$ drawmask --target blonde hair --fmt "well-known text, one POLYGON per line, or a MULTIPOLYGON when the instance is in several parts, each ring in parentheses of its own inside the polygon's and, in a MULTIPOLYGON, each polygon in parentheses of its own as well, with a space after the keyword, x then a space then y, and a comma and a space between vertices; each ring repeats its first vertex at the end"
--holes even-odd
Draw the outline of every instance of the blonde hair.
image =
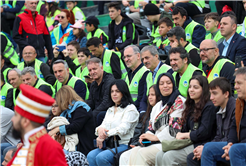
POLYGON ((75 101, 84 101, 74 90, 73 88, 67 85, 65 85, 61 87, 56 94, 56 100, 58 107, 61 111, 62 112, 67 109, 68 109, 69 104, 71 106, 73 106, 72 102, 75 101))

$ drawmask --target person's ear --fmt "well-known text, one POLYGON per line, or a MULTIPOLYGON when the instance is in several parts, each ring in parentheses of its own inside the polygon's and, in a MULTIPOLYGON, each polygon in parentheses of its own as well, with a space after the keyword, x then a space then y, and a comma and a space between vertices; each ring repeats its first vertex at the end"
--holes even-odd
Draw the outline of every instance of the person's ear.
POLYGON ((226 98, 227 98, 231 97, 229 96, 229 92, 227 91, 226 90, 225 94, 224 94, 226 98))

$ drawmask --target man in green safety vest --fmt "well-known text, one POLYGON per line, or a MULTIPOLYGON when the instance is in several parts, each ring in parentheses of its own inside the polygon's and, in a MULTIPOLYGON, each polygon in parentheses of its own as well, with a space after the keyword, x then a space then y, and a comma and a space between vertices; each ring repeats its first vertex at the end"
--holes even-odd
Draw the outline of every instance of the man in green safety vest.
POLYGON ((221 56, 220 57, 218 46, 215 41, 211 39, 206 39, 208 40, 205 40, 201 43, 199 53, 200 51, 200 56, 203 63, 204 63, 203 70, 207 77, 209 83, 218 77, 224 77, 228 79, 231 85, 232 93, 233 95, 234 93, 234 84, 235 76, 234 78, 235 67, 233 63, 228 59, 221 56))
POLYGON ((94 16, 90 16, 82 23, 86 23, 86 27, 85 27, 88 32, 87 36, 87 40, 88 40, 93 37, 96 37, 100 39, 103 45, 107 43, 108 41, 108 37, 104 31, 99 28, 98 27, 99 23, 100 24, 98 19, 94 16))
POLYGON ((1 105, 8 108, 12 109, 12 107, 10 103, 9 104, 9 99, 11 102, 12 98, 13 87, 8 83, 4 80, 3 73, 1 73, 0 86, 1 84, 1 96, 0 94, 1 99, 0 99, 1 101, 1 105))
POLYGON ((152 84, 152 74, 144 65, 141 60, 141 58, 140 51, 138 47, 134 45, 129 45, 131 46, 127 46, 124 50, 124 58, 126 65, 130 70, 129 70, 125 80, 129 88, 130 93, 135 105, 140 113, 146 110, 147 106, 147 97, 148 91, 150 87, 152 84))
POLYGON ((206 30, 203 25, 201 25, 193 20, 188 16, 187 12, 184 8, 180 7, 174 7, 172 14, 172 18, 174 22, 175 26, 179 26, 183 28, 185 30, 186 36, 186 40, 193 44, 195 47, 199 48, 200 43, 205 39, 206 31, 206 30))
POLYGON ((93 37, 87 41, 87 48, 91 51, 92 55, 93 55, 101 59, 103 65, 103 69, 105 72, 113 74, 115 79, 125 79, 126 75, 127 75, 127 71, 123 62, 121 58, 121 54, 120 52, 116 52, 104 48, 101 42, 101 40, 96 37, 93 37))
POLYGON ((73 76, 69 72, 69 68, 67 62, 63 60, 56 60, 53 64, 53 66, 52 66, 54 74, 57 80, 54 86, 56 92, 64 85, 66 85, 71 86, 80 97, 84 100, 86 100, 89 96, 89 91, 86 85, 80 78, 73 76))
POLYGON ((35 72, 36 72, 36 76, 41 79, 52 85, 54 84, 56 80, 53 74, 51 74, 50 69, 50 67, 45 63, 37 59, 36 58, 37 54, 35 48, 32 46, 26 46, 23 50, 23 55, 22 53, 23 59, 24 61, 18 64, 17 67, 18 69, 23 70, 24 68, 29 66, 34 68, 35 72))
POLYGON ((7 103, 11 104, 11 106, 12 108, 10 109, 14 110, 14 106, 16 105, 16 100, 18 96, 20 91, 19 87, 22 82, 21 77, 21 71, 19 69, 15 68, 10 70, 9 69, 8 76, 8 80, 11 85, 12 85, 13 89, 12 93, 11 97, 12 95, 12 100, 9 102, 7 103))
POLYGON ((156 84, 157 82, 158 77, 160 74, 168 72, 168 73, 172 74, 173 72, 171 66, 164 64, 166 63, 161 62, 159 58, 159 54, 155 46, 151 45, 149 46, 145 46, 141 51, 141 57, 144 64, 152 73, 152 80, 153 84, 156 84))
POLYGON ((191 64, 190 61, 189 55, 183 47, 174 47, 176 48, 171 48, 171 50, 169 52, 170 64, 174 72, 173 75, 174 79, 179 90, 181 95, 185 97, 187 97, 187 92, 189 85, 189 81, 193 75, 204 75, 205 77, 205 73, 200 69, 191 64))
POLYGON ((29 85, 42 91, 46 93, 54 98, 55 96, 55 90, 52 86, 52 85, 49 84, 43 80, 37 77, 36 73, 33 67, 25 67, 21 72, 21 77, 22 83, 27 84, 25 85, 29 85))
MULTIPOLYGON (((186 37, 185 32, 183 28, 178 26, 171 29, 167 34, 168 38, 170 42, 170 44, 172 48, 176 47, 180 47, 180 46, 184 48, 189 54, 190 59, 192 59, 192 64, 202 70, 202 62, 198 53, 198 48, 193 45, 193 44, 188 41, 186 41, 186 37)), ((169 64, 169 57, 166 61, 167 64, 169 64)))

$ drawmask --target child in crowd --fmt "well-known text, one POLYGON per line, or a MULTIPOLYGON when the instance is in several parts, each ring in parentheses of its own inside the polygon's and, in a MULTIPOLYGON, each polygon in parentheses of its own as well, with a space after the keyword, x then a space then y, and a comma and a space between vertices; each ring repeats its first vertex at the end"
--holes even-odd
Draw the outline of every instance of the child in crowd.
POLYGON ((59 1, 55 0, 49 0, 51 1, 46 1, 45 8, 46 6, 47 11, 45 15, 46 23, 47 26, 50 32, 50 34, 51 34, 54 28, 58 26, 59 22, 58 15, 60 14, 61 10, 58 5, 59 1))
POLYGON ((83 48, 81 48, 79 49, 77 55, 78 53, 78 60, 80 64, 80 66, 78 66, 75 72, 75 76, 80 78, 84 81, 85 81, 85 77, 83 76, 87 76, 89 73, 88 69, 86 65, 86 62, 89 58, 90 60, 90 54, 89 50, 85 47, 83 48))
POLYGON ((83 20, 78 20, 75 24, 70 26, 72 29, 73 27, 73 35, 75 36, 75 40, 80 44, 80 48, 86 47, 87 37, 86 39, 86 34, 84 30, 85 26, 84 25, 83 20))
POLYGON ((220 30, 218 28, 219 23, 220 19, 219 15, 217 14, 219 13, 209 13, 205 15, 204 19, 205 27, 208 33, 205 38, 206 39, 212 39, 216 41, 218 45, 219 44, 224 40, 224 38, 221 34, 220 30))
POLYGON ((72 11, 75 17, 75 21, 81 20, 85 20, 86 18, 86 17, 83 12, 80 8, 75 5, 77 5, 77 1, 66 1, 67 8, 71 11, 72 11))

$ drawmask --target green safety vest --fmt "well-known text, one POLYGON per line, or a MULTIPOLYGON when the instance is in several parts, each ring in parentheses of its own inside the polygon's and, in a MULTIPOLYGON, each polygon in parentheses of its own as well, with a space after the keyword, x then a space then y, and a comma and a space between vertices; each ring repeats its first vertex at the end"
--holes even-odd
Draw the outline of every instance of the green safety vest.
POLYGON ((224 38, 221 34, 220 30, 218 30, 218 31, 214 37, 215 38, 212 38, 212 34, 210 33, 205 36, 205 39, 212 39, 217 42, 221 39, 224 38))
MULTIPOLYGON (((195 71, 201 71, 203 72, 203 76, 206 76, 204 72, 200 69, 196 67, 190 63, 187 68, 186 70, 181 77, 179 82, 179 86, 178 89, 181 95, 185 97, 187 97, 187 92, 189 85, 189 80, 190 80, 192 76, 195 71)), ((175 81, 176 83, 176 78, 177 72, 174 72, 173 75, 175 81)))
POLYGON ((18 96, 15 98, 15 96, 17 88, 14 88, 13 91, 13 102, 15 107, 16 103, 16 100, 18 96))
MULTIPOLYGON (((122 37, 122 41, 125 42, 126 38, 126 26, 123 27, 122 37)), ((133 27, 133 29, 132 42, 135 38, 135 25, 136 24, 132 23, 133 27)))
MULTIPOLYGON (((23 13, 26 8, 24 4, 23 7, 22 7, 20 12, 15 14, 17 15, 15 16, 17 16, 22 13, 23 13)), ((18 0, 13 0, 12 5, 13 8, 15 8, 17 1, 18 0)), ((5 4, 9 4, 9 0, 5 0, 5 4)), ((4 5, 3 4, 2 0, 0 2, 0 6, 4 5)))
POLYGON ((53 86, 41 79, 38 79, 38 80, 35 86, 36 89, 39 89, 41 85, 46 85, 50 87, 53 93, 52 96, 54 99, 55 95, 55 89, 52 87, 53 86))
POLYGON ((1 35, 5 36, 5 37, 7 40, 7 44, 4 50, 3 55, 5 58, 9 59, 12 64, 16 66, 18 65, 19 61, 19 57, 15 50, 13 45, 12 43, 8 38, 3 32, 0 32, 1 35))
POLYGON ((1 89, 1 105, 5 107, 5 101, 9 90, 13 88, 9 83, 5 82, 1 89))
MULTIPOLYGON (((73 75, 69 81, 68 81, 67 85, 72 87, 74 89, 75 84, 77 80, 82 80, 79 78, 74 76, 73 75)), ((61 84, 59 81, 56 81, 55 85, 55 89, 56 93, 62 86, 62 82, 61 84)), ((86 95, 85 99, 86 101, 89 97, 89 91, 87 85, 86 88, 86 95)))
MULTIPOLYGON (((139 6, 139 2, 143 1, 145 0, 135 0, 134 3, 134 7, 136 10, 139 6)), ((156 0, 152 0, 151 3, 156 4, 156 0)))
MULTIPOLYGON (((130 93, 133 101, 135 102, 137 100, 138 94, 138 90, 139 82, 145 72, 149 70, 144 66, 142 68, 138 70, 138 71, 134 76, 130 84, 129 79, 127 74, 126 79, 127 80, 125 80, 129 88, 130 93)), ((148 74, 146 79, 147 85, 147 92, 146 96, 148 93, 148 91, 152 84, 152 75, 150 71, 149 74, 148 74)))
POLYGON ((151 36, 154 37, 153 43, 156 43, 160 38, 161 40, 161 35, 159 33, 159 26, 155 29, 154 30, 154 25, 152 25, 152 29, 151 36))
POLYGON ((39 15, 40 13, 41 7, 44 3, 45 4, 42 0, 39 0, 38 4, 37 5, 36 11, 37 11, 39 15))
POLYGON ((155 77, 154 82, 154 84, 157 84, 157 81, 160 74, 165 73, 172 68, 171 67, 171 66, 164 64, 158 69, 158 70, 155 77))
POLYGON ((51 11, 49 14, 46 18, 46 24, 48 28, 52 25, 53 25, 54 21, 55 21, 55 17, 60 14, 61 11, 59 10, 57 10, 53 13, 55 14, 51 17, 50 15, 51 11))
MULTIPOLYGON (((94 37, 96 37, 100 39, 100 37, 103 33, 104 36, 106 36, 108 42, 109 39, 105 32, 99 28, 95 31, 95 32, 93 36, 94 37)), ((90 31, 87 35, 87 40, 88 40, 92 37, 92 33, 90 31)))
POLYGON ((11 68, 7 68, 3 71, 4 79, 7 83, 8 80, 7 75, 9 70, 11 70, 11 68))
POLYGON ((160 50, 160 46, 165 44, 167 46, 170 42, 168 39, 168 38, 163 41, 161 39, 161 38, 157 40, 156 45, 160 50))
POLYGON ((243 23, 245 24, 238 25, 237 28, 236 32, 242 36, 246 37, 246 16, 243 23), (245 34, 242 34, 243 33, 245 34))
POLYGON ((78 59, 79 58, 75 58, 73 61, 73 62, 76 66, 80 65, 78 59))
MULTIPOLYGON (((60 26, 62 25, 59 26, 53 30, 53 33, 56 40, 56 44, 60 44, 59 39, 60 41, 59 33, 60 35, 59 31, 60 33, 60 26)), ((70 31, 74 30, 72 29, 74 28, 68 27, 63 35, 67 34, 65 33, 70 33, 70 31)), ((65 36, 63 39, 63 42, 62 43, 66 41, 68 37, 69 36, 65 36)))
POLYGON ((205 0, 192 0, 188 2, 191 3, 192 3, 199 7, 204 8, 205 6, 205 0))
POLYGON ((86 17, 83 12, 79 7, 75 6, 72 10, 72 11, 74 15, 75 16, 77 12, 78 12, 82 13, 84 22, 86 19, 86 17))
MULTIPOLYGON (((34 69, 37 76, 39 78, 43 80, 45 80, 43 75, 40 69, 40 67, 43 62, 37 59, 35 59, 34 69)), ((24 68, 24 62, 22 62, 18 64, 17 67, 18 69, 23 70, 24 68)))
MULTIPOLYGON (((200 50, 191 43, 189 43, 185 48, 185 49, 189 54, 190 50, 195 49, 200 50)), ((201 59, 200 62, 198 66, 198 68, 202 70, 203 67, 201 59)))
POLYGON ((190 41, 188 42, 192 43, 192 37, 194 29, 197 25, 201 25, 193 20, 186 26, 185 30, 186 36, 186 41, 190 41))
MULTIPOLYGON (((111 58, 113 51, 106 49, 105 50, 103 58, 103 69, 105 72, 113 74, 111 66, 111 58)), ((124 65, 124 64, 121 59, 121 53, 119 52, 113 52, 116 53, 118 55, 120 62, 121 73, 122 73, 121 75, 121 79, 125 79, 126 75, 127 75, 127 71, 124 65)))
POLYGON ((85 81, 85 77, 83 77, 89 74, 88 68, 86 66, 82 71, 81 73, 81 65, 80 67, 76 69, 75 74, 75 76, 82 79, 82 81, 83 81, 87 84, 85 81))

